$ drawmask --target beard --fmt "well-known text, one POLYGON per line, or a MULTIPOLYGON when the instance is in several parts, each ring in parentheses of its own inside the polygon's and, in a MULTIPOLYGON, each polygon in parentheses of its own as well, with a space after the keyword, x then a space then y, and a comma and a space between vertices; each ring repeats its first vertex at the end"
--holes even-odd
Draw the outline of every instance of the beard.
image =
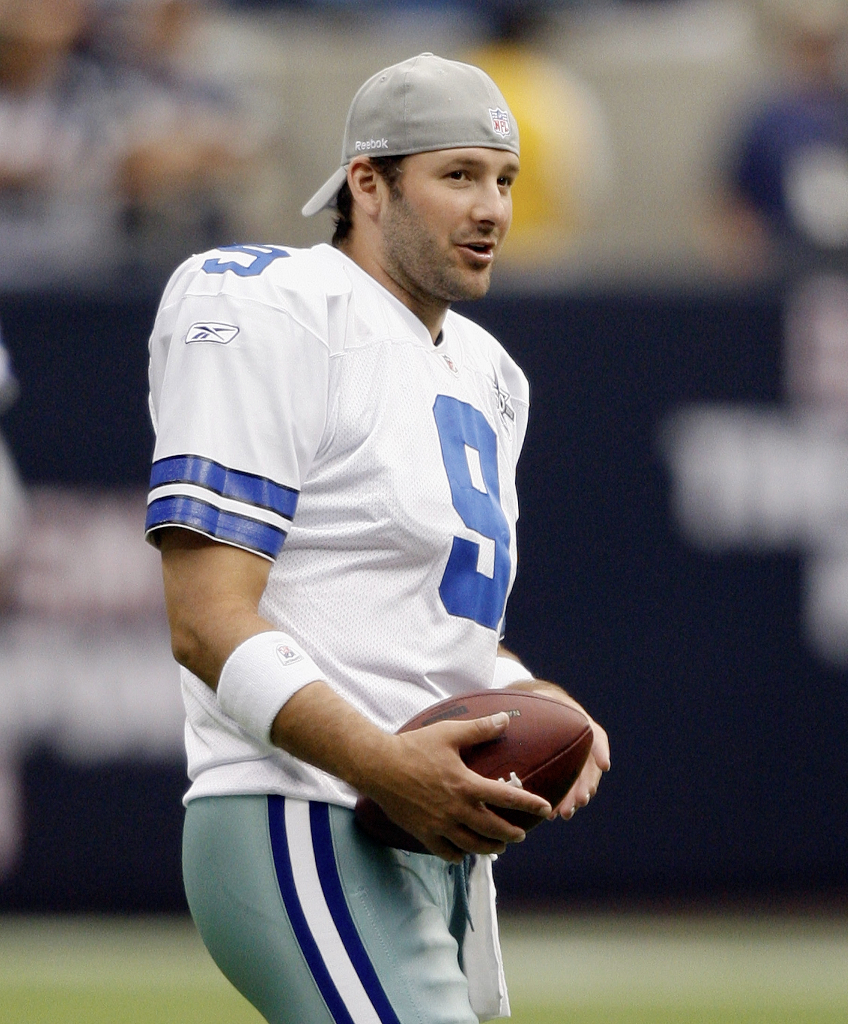
POLYGON ((393 195, 384 227, 383 237, 385 268, 392 280, 419 301, 452 303, 482 298, 488 292, 491 280, 491 265, 475 270, 461 263, 451 241, 441 244, 423 219, 398 190, 393 195))

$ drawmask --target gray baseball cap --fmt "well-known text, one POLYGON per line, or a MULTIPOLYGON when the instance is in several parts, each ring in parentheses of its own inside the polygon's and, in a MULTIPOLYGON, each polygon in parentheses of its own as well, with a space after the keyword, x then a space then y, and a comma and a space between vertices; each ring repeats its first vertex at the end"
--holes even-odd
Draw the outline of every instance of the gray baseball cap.
POLYGON ((303 216, 311 216, 328 207, 334 206, 339 191, 346 179, 346 167, 357 155, 400 156, 437 150, 471 147, 493 148, 519 154, 518 128, 502 94, 490 77, 478 67, 423 53, 374 74, 356 93, 348 112, 342 148, 341 166, 302 208, 303 216))

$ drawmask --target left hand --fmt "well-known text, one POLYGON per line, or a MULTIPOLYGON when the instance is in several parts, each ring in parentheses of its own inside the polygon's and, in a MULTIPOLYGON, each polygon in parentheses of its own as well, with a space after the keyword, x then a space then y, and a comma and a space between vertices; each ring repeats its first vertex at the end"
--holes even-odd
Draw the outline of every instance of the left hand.
MULTIPOLYGON (((567 820, 571 818, 578 808, 585 807, 596 793, 602 774, 611 768, 609 741, 606 731, 587 714, 593 733, 594 738, 592 748, 580 775, 563 800, 553 812, 549 820, 555 820, 558 816, 567 820)), ((580 710, 586 713, 579 705, 573 704, 580 710)))
POLYGON ((541 680, 515 683, 511 688, 535 691, 559 700, 581 712, 588 719, 593 732, 593 744, 585 764, 579 776, 559 805, 553 811, 548 820, 554 820, 558 817, 569 820, 579 808, 586 806, 595 794, 602 776, 611 766, 609 741, 606 731, 592 719, 583 707, 560 687, 555 684, 541 680))

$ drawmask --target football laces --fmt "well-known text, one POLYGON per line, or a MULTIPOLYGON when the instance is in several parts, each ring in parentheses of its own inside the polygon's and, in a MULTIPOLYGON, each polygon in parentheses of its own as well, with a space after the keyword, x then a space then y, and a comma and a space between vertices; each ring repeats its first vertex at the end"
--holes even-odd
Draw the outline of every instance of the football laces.
POLYGON ((498 781, 514 787, 524 789, 522 782, 515 772, 511 770, 509 781, 501 777, 498 781))

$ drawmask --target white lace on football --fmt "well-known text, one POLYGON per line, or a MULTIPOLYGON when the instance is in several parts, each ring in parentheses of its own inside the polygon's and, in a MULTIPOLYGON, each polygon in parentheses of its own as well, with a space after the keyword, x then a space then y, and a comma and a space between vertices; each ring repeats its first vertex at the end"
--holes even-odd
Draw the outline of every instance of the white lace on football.
POLYGON ((506 779, 500 777, 498 781, 503 782, 514 787, 523 789, 523 784, 514 771, 511 771, 509 780, 504 780, 506 779))

